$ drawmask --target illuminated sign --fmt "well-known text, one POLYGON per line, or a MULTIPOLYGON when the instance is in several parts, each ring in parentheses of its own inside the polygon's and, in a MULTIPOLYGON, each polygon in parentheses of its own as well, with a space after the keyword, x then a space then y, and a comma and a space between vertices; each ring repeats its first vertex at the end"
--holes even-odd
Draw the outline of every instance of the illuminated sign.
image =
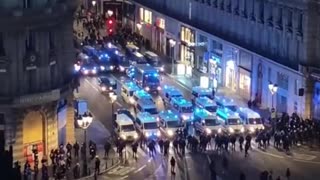
POLYGON ((156 24, 157 26, 158 27, 162 29, 165 29, 165 20, 162 18, 157 18, 156 24))

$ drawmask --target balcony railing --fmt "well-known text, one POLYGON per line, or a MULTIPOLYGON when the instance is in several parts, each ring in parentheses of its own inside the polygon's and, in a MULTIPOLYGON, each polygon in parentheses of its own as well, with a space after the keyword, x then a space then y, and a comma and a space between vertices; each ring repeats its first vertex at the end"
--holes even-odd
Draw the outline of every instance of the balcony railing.
POLYGON ((44 7, 38 8, 34 8, 26 9, 22 8, 6 9, 0 9, 0 19, 1 27, 0 29, 15 29, 19 27, 25 27, 29 25, 36 26, 36 24, 40 23, 47 23, 51 21, 53 21, 60 18, 63 19, 67 18, 72 17, 72 15, 78 6, 80 1, 78 0, 64 0, 54 4, 49 4, 44 7))

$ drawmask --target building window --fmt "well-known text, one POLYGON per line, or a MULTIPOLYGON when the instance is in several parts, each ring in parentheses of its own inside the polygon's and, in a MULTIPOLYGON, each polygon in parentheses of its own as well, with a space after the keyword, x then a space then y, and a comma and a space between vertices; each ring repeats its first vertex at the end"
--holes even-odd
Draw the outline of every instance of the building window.
POLYGON ((218 0, 213 0, 213 7, 216 8, 218 7, 218 0))
POLYGON ((234 9, 234 13, 235 15, 239 15, 239 0, 236 0, 235 3, 234 9))
POLYGON ((23 8, 28 9, 26 8, 31 8, 32 4, 31 3, 32 0, 23 0, 23 8))
POLYGON ((273 25, 273 7, 274 6, 270 5, 269 6, 268 12, 269 10, 268 15, 267 22, 268 20, 268 25, 272 27, 273 25))
POLYGON ((5 123, 5 118, 4 113, 0 113, 0 125, 4 125, 5 123))
POLYGON ((288 78, 289 80, 288 76, 282 73, 278 72, 277 75, 277 83, 279 87, 285 90, 288 90, 288 85, 289 87, 288 81, 289 83, 288 78))
POLYGON ((211 5, 211 0, 207 0, 207 5, 211 6, 209 5, 211 5))
POLYGON ((282 8, 280 8, 282 7, 278 8, 278 12, 277 17, 278 15, 277 24, 277 29, 283 30, 282 29, 282 16, 283 16, 282 12, 282 8))
POLYGON ((49 40, 49 49, 51 50, 55 49, 54 38, 54 33, 50 31, 48 36, 49 40))
POLYGON ((292 32, 292 20, 293 14, 292 10, 288 10, 287 23, 287 30, 288 32, 292 32))
POLYGON ((247 1, 243 1, 243 5, 242 12, 241 13, 242 17, 247 18, 247 1))
POLYGON ((260 23, 264 23, 264 2, 262 1, 260 1, 259 6, 259 21, 260 23))
POLYGON ((304 14, 300 13, 298 15, 298 20, 297 31, 297 35, 302 36, 303 34, 303 15, 304 14))
POLYGON ((231 13, 231 0, 228 0, 227 5, 227 12, 230 13, 231 13))
POLYGON ((0 57, 3 56, 7 55, 5 53, 4 45, 3 34, 3 33, 0 32, 0 57))
POLYGON ((224 0, 222 0, 220 3, 220 9, 223 10, 224 10, 224 0))
POLYGON ((158 27, 162 29, 165 29, 165 20, 162 18, 157 18, 157 23, 156 21, 157 27, 158 27))
POLYGON ((268 69, 268 81, 271 82, 271 74, 272 72, 270 66, 268 69))
POLYGON ((35 33, 31 31, 29 31, 28 30, 27 35, 25 42, 26 50, 29 51, 34 51, 35 49, 35 33))
POLYGON ((147 10, 144 10, 144 21, 145 23, 152 24, 152 12, 147 10))
POLYGON ((255 1, 252 1, 252 4, 250 16, 250 20, 255 21, 256 20, 255 15, 255 1))
POLYGON ((139 10, 139 15, 140 21, 144 21, 144 10, 145 9, 141 8, 139 10))

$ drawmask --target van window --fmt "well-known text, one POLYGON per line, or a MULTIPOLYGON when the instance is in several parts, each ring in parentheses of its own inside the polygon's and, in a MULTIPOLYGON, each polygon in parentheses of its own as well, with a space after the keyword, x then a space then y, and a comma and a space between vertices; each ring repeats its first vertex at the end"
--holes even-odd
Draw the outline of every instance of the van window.
POLYGON ((135 94, 134 96, 134 100, 137 101, 139 100, 137 96, 135 94))
POLYGON ((135 92, 131 91, 129 93, 130 96, 133 96, 133 93, 135 92))
POLYGON ((141 125, 141 120, 138 118, 136 118, 136 122, 140 125, 141 125))
POLYGON ((138 104, 137 107, 138 110, 141 111, 142 111, 142 106, 141 108, 140 104, 138 104))
POLYGON ((127 94, 127 92, 125 88, 121 88, 121 91, 126 94, 127 94))
POLYGON ((166 98, 169 98, 169 94, 167 93, 165 94, 166 98))

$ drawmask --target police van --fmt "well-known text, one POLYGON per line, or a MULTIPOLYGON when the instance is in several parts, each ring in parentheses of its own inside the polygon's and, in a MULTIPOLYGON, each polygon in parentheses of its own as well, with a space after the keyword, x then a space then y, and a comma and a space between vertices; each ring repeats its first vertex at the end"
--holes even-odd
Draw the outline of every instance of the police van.
POLYGON ((127 82, 124 82, 121 88, 121 95, 125 102, 130 104, 134 104, 134 100, 133 96, 134 92, 140 90, 140 89, 134 82, 130 81, 125 81, 127 82))
POLYGON ((168 86, 166 84, 162 90, 162 92, 161 96, 164 102, 164 103, 168 103, 170 102, 172 98, 177 97, 183 97, 183 96, 180 90, 179 90, 172 86, 168 86))
POLYGON ((116 135, 120 138, 124 140, 133 141, 138 139, 138 134, 136 131, 136 129, 133 121, 130 117, 125 114, 118 114, 116 115, 116 119, 114 122, 114 128, 116 135))
POLYGON ((261 116, 256 112, 250 109, 245 107, 246 108, 240 107, 237 112, 238 112, 240 117, 245 125, 246 130, 247 130, 251 133, 257 132, 255 131, 257 130, 264 129, 264 125, 262 123, 261 116))
POLYGON ((173 110, 178 113, 179 113, 180 118, 185 122, 189 122, 193 120, 193 106, 191 102, 182 97, 173 97, 175 98, 171 98, 170 105, 173 110))
POLYGON ((226 128, 230 134, 237 133, 244 133, 245 129, 243 124, 238 113, 234 112, 227 108, 218 108, 217 111, 217 119, 223 124, 224 128, 226 128))
POLYGON ((233 99, 222 96, 215 96, 215 100, 218 106, 222 108, 227 108, 231 110, 232 111, 236 112, 238 107, 237 107, 236 103, 233 99))
POLYGON ((215 115, 216 114, 217 106, 216 102, 212 100, 205 96, 201 97, 196 98, 195 103, 196 106, 200 108, 202 108, 215 115))
POLYGON ((223 127, 220 121, 219 122, 216 115, 214 115, 206 110, 201 108, 196 108, 194 114, 194 127, 197 132, 209 134, 214 134, 221 133, 223 129, 223 127))
POLYGON ((214 99, 214 95, 213 90, 212 88, 203 88, 199 86, 194 87, 192 89, 192 93, 193 99, 200 97, 205 97, 203 96, 210 98, 210 99, 214 99))
POLYGON ((157 119, 158 115, 158 111, 156 105, 152 99, 140 99, 138 102, 136 108, 138 113, 139 112, 147 112, 156 117, 157 119))
POLYGON ((160 129, 164 135, 165 134, 168 137, 173 137, 176 131, 180 129, 184 128, 184 124, 182 123, 178 113, 171 110, 164 110, 159 113, 159 121, 160 129))
POLYGON ((139 101, 139 100, 144 99, 149 99, 153 101, 152 97, 149 93, 142 89, 141 90, 135 91, 133 95, 134 101, 134 105, 136 106, 139 101))
POLYGON ((150 138, 159 138, 161 135, 160 131, 158 127, 158 122, 156 118, 149 113, 147 112, 141 112, 137 114, 135 123, 136 127, 141 134, 145 135, 145 137, 150 138))
POLYGON ((127 54, 131 55, 134 51, 135 52, 139 51, 139 49, 136 45, 132 44, 127 44, 126 46, 126 50, 127 54))
POLYGON ((150 51, 146 51, 144 55, 147 62, 148 63, 155 68, 160 72, 164 72, 164 66, 160 60, 158 55, 150 51))

